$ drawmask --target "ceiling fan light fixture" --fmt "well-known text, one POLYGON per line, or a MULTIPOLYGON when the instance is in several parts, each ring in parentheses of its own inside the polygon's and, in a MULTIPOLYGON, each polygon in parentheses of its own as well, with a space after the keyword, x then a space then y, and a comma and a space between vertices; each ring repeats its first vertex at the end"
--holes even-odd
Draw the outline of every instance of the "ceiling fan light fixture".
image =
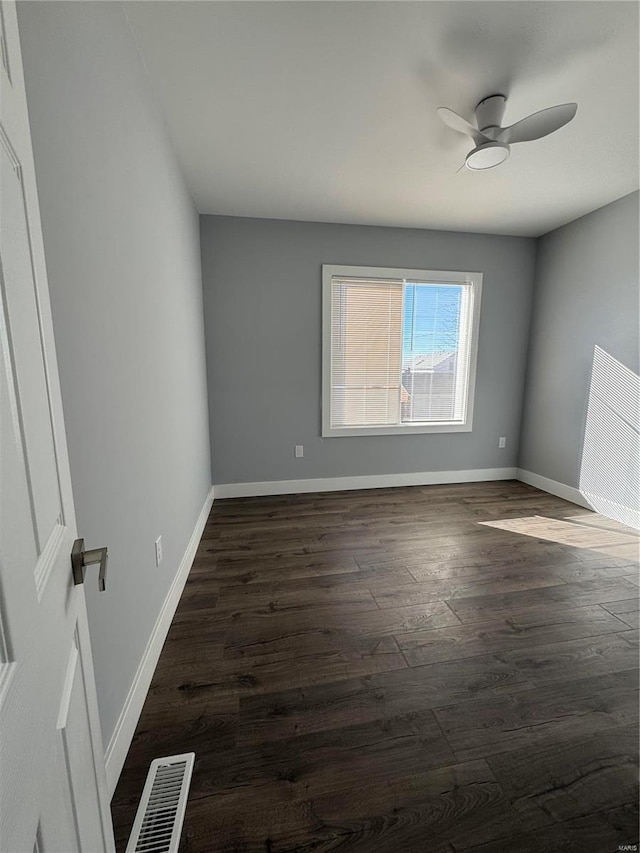
POLYGON ((473 171, 480 171, 492 168, 502 163, 508 158, 510 151, 509 146, 499 142, 491 141, 478 146, 467 155, 465 162, 466 167, 473 171))

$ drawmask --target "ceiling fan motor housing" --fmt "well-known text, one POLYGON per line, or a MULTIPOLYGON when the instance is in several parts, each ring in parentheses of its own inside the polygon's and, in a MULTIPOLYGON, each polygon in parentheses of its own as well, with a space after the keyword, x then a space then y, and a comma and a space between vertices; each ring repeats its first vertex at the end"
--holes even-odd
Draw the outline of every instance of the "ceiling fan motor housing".
POLYGON ((500 130, 506 106, 506 96, 502 95, 492 95, 480 101, 475 110, 475 115, 477 126, 488 138, 494 139, 500 130))

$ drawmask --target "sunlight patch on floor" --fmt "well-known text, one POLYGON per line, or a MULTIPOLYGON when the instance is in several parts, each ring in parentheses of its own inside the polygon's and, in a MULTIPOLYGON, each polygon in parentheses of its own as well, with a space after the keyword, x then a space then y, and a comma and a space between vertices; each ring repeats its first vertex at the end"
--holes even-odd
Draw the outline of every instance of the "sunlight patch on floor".
POLYGON ((524 517, 480 522, 482 525, 582 549, 587 549, 619 559, 632 560, 639 560, 640 537, 637 532, 604 516, 595 514, 561 520, 537 515, 524 517))

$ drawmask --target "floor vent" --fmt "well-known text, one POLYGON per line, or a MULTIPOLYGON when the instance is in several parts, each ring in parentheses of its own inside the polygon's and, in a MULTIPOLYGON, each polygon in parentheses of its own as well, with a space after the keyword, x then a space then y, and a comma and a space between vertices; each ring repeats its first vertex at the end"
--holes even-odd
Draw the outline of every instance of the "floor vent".
POLYGON ((179 846, 195 754, 189 753, 156 759, 151 764, 128 844, 125 853, 177 853, 179 846))

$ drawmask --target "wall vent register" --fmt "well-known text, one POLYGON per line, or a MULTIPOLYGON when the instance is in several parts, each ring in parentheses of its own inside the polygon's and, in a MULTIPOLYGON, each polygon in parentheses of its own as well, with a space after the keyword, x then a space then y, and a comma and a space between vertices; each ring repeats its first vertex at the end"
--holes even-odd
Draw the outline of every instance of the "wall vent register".
POLYGON ((128 844, 125 853, 178 853, 182 828, 195 756, 194 752, 155 759, 151 764, 128 844))

